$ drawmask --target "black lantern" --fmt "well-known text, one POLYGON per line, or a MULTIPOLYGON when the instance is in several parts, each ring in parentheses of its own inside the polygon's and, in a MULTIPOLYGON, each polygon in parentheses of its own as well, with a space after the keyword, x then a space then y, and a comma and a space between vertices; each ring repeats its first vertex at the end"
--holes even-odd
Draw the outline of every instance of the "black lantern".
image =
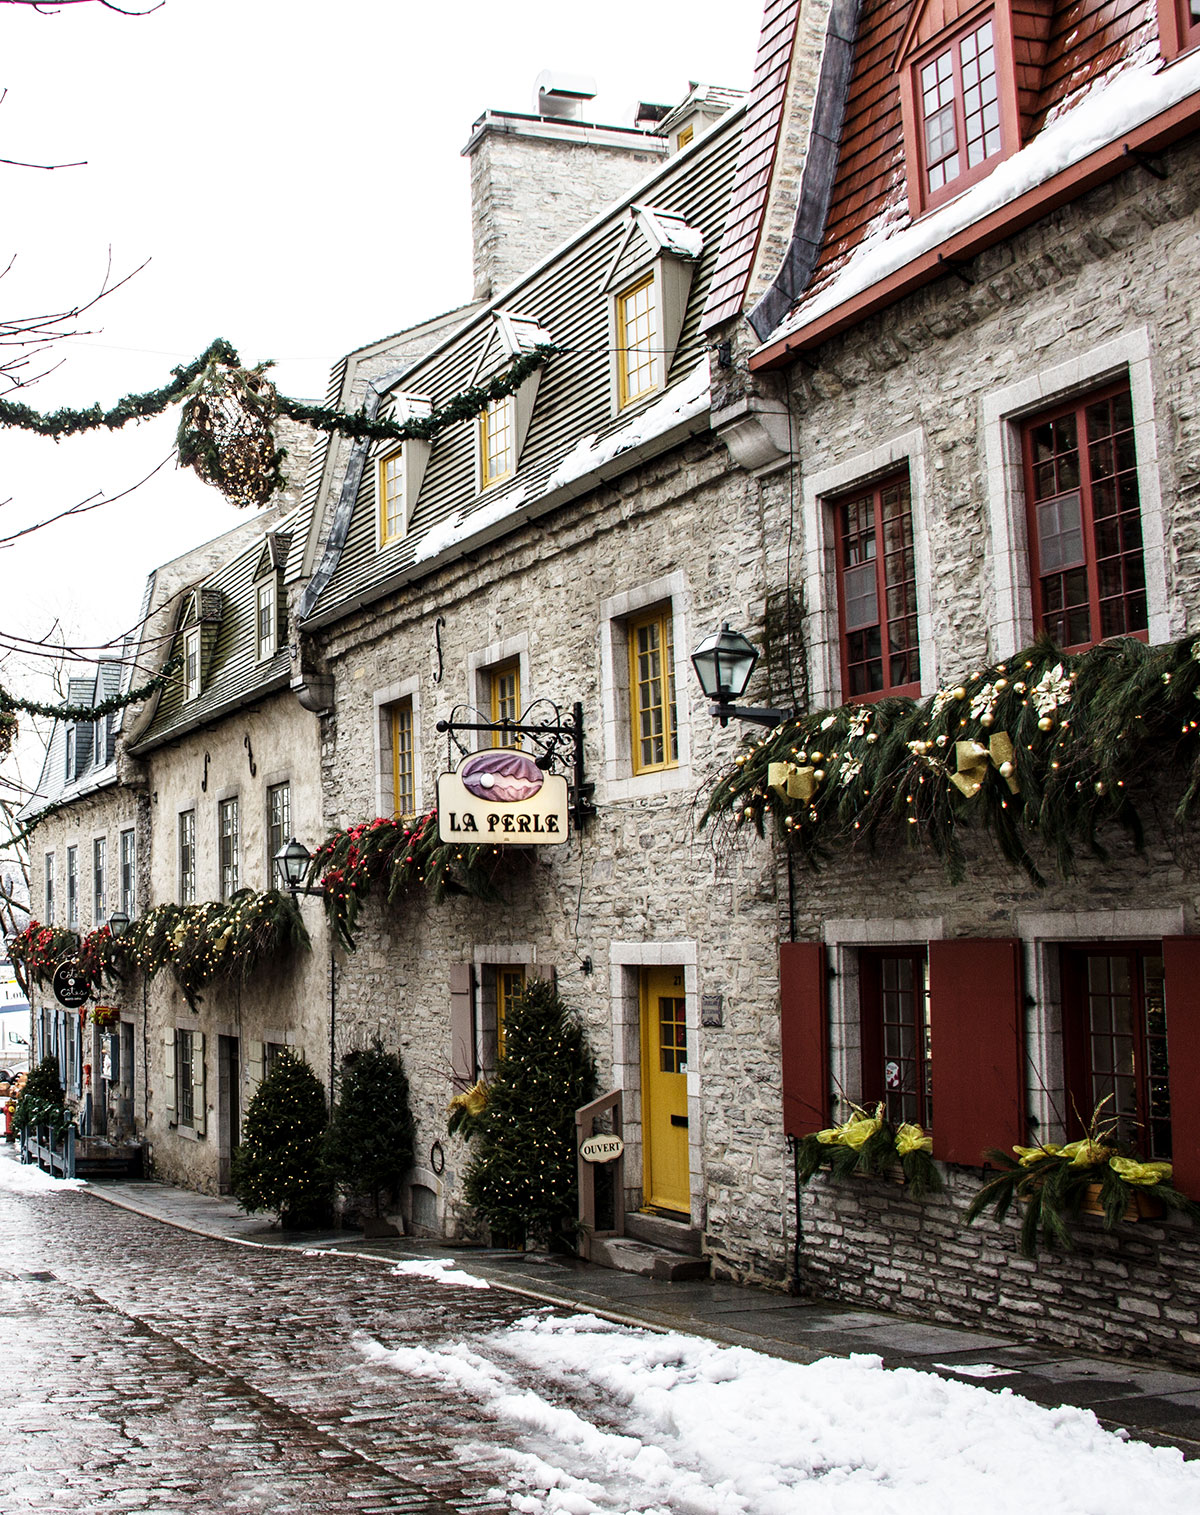
POLYGON ((107 923, 111 936, 115 939, 119 939, 125 936, 131 924, 129 915, 120 909, 110 915, 107 923))
POLYGON ((299 893, 309 865, 311 861, 311 854, 294 836, 274 856, 274 863, 279 881, 294 896, 299 893))
POLYGON ((787 718, 788 712, 770 708, 740 707, 734 703, 746 688, 759 656, 758 651, 744 635, 724 623, 719 631, 706 637, 692 653, 691 660, 704 693, 712 702, 711 713, 724 728, 732 718, 773 728, 787 718))

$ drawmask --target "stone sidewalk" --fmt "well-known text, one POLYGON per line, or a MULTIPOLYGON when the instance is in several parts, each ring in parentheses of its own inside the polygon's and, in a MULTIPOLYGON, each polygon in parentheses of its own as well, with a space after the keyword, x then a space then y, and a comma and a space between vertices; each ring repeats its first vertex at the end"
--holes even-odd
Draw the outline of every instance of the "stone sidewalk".
POLYGON ((1179 1446, 1189 1458, 1200 1456, 1200 1375, 1107 1357, 1087 1357, 1012 1334, 991 1334, 725 1283, 706 1281, 665 1283, 568 1259, 407 1238, 375 1242, 345 1231, 286 1233, 240 1211, 229 1198, 203 1195, 151 1181, 105 1181, 91 1184, 86 1192, 101 1200, 199 1234, 256 1246, 323 1249, 392 1261, 446 1256, 488 1282, 534 1300, 589 1311, 616 1322, 656 1330, 677 1330, 799 1362, 858 1352, 879 1354, 887 1367, 909 1367, 975 1383, 992 1390, 1007 1389, 1049 1407, 1064 1404, 1090 1408, 1108 1429, 1122 1429, 1152 1444, 1179 1446))

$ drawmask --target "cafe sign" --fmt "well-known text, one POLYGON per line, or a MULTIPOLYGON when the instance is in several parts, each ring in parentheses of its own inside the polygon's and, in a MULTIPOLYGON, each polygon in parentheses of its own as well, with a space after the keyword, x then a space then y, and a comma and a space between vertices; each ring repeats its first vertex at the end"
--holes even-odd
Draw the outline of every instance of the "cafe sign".
POLYGON ((449 843, 527 846, 565 843, 568 835, 568 786, 564 777, 542 771, 528 754, 517 750, 500 748, 481 751, 468 756, 453 773, 442 774, 438 781, 438 812, 439 840, 449 843))

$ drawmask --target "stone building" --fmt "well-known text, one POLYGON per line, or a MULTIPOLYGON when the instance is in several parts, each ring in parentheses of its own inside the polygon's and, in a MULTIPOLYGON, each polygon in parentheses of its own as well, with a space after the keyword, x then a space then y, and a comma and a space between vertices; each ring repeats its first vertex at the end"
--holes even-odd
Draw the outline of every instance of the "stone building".
MULTIPOLYGON (((713 342, 728 341, 729 365, 714 371, 713 426, 763 481, 765 589, 786 588, 801 608, 808 703, 841 738, 812 759, 788 727, 779 789, 759 791, 792 846, 777 845, 779 887, 786 1127, 793 1141, 848 1118, 855 1103, 928 1127, 947 1191, 922 1202, 881 1181, 808 1184, 795 1244, 796 1281, 825 1295, 953 1320, 1035 1330, 1067 1342, 1193 1361, 1200 1346, 1200 1274, 1195 1233, 1181 1220, 1078 1224, 1075 1251, 1022 1258, 1015 1222, 963 1224, 962 1210, 983 1179, 984 1149, 1079 1139, 1097 1103, 1141 1157, 1172 1160, 1177 1185, 1199 1198, 1200 895, 1191 861, 1194 833, 1171 818, 1183 786, 1173 749, 1133 799, 1145 828, 1140 846, 1113 806, 1100 815, 1097 851, 1080 835, 1072 873, 1035 834, 1029 872, 1013 864, 973 818, 1017 804, 990 750, 994 709, 1039 635, 1074 654, 1114 636, 1111 665, 1196 633, 1200 608, 1194 569, 1200 418, 1195 391, 1200 24, 1187 3, 1026 7, 771 1, 725 240, 702 325, 713 342), (850 825, 817 871, 805 869, 803 832, 819 823, 816 784, 854 787, 864 743, 883 739, 903 700, 930 701, 931 720, 964 695, 955 737, 978 744, 983 782, 953 801, 963 850, 955 878, 929 847, 905 845, 946 811, 898 788, 899 822, 854 847, 850 825)), ((1064 684, 1031 736, 1087 722, 1082 693, 1064 684)), ((916 752, 907 789, 952 783, 949 753, 916 752)), ((1035 781, 1032 738, 1008 769, 1035 781)))

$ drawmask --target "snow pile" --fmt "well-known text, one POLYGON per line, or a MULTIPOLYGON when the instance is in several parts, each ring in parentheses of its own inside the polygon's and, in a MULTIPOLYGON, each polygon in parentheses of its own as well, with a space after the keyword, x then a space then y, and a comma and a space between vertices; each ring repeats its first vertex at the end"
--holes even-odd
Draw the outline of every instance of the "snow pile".
POLYGON ((453 1258, 439 1258, 408 1261, 396 1264, 392 1272, 398 1275, 407 1275, 424 1277, 438 1282, 465 1286, 478 1289, 490 1289, 488 1282, 457 1267, 453 1258))
POLYGON ((34 1164, 23 1165, 14 1157, 0 1158, 0 1189, 11 1192, 24 1194, 74 1191, 87 1187, 86 1181, 79 1179, 65 1179, 56 1177, 44 1172, 34 1164))
POLYGON ((1200 1506, 1200 1464, 1187 1464, 1178 1450, 1154 1448, 1103 1431, 1091 1412, 1072 1408, 1047 1410, 1005 1391, 997 1393, 912 1370, 883 1370, 879 1357, 862 1355, 800 1365, 678 1334, 657 1335, 611 1325, 588 1315, 564 1319, 532 1316, 474 1343, 390 1351, 372 1341, 361 1348, 370 1359, 467 1396, 496 1423, 494 1435, 456 1450, 464 1461, 492 1472, 518 1515, 861 1515, 1038 1515, 1127 1515, 1131 1509, 1153 1509, 1156 1515, 1193 1515, 1200 1506))
POLYGON ((892 218, 885 217, 861 243, 835 277, 785 319, 767 340, 771 344, 802 328, 871 287, 970 226, 1200 90, 1200 53, 1193 52, 1164 70, 1155 56, 1096 85, 1084 98, 1047 125, 1027 146, 999 164, 989 175, 938 210, 895 232, 892 218))
POLYGON ((489 498, 482 506, 457 513, 430 529, 420 541, 415 561, 424 561, 433 557, 489 526, 512 514, 525 500, 526 492, 523 484, 500 495, 489 498))

